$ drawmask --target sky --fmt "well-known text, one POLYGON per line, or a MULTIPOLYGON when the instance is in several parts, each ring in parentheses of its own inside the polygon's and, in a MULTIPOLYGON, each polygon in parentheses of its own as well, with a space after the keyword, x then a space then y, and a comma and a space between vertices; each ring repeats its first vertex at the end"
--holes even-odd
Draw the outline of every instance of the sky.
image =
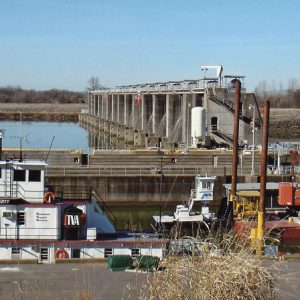
POLYGON ((87 87, 90 76, 97 76, 101 84, 108 87, 112 87, 120 85, 201 78, 203 74, 200 65, 223 65, 225 75, 246 75, 246 88, 253 91, 263 80, 274 87, 287 84, 290 79, 300 80, 300 16, 300 0, 294 0, 205 0, 33 0, 0 0, 0 86, 20 86, 26 89, 44 90, 54 88, 82 91, 87 87))

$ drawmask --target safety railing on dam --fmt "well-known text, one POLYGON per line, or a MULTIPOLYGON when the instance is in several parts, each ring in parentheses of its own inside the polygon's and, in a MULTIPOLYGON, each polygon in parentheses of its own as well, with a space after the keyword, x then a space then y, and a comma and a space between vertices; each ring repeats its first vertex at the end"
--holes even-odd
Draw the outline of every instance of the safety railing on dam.
MULTIPOLYGON (((101 177, 112 176, 116 177, 125 176, 161 176, 161 171, 160 167, 118 167, 110 167, 104 166, 106 167, 51 167, 46 169, 46 176, 53 177, 101 177)), ((229 175, 231 174, 231 165, 226 166, 214 167, 205 166, 201 167, 200 166, 190 167, 183 167, 173 168, 163 167, 162 171, 163 175, 168 176, 181 176, 210 175, 214 175, 218 176, 229 175)), ((246 166, 242 168, 238 168, 238 174, 243 175, 250 174, 251 166, 246 166)))

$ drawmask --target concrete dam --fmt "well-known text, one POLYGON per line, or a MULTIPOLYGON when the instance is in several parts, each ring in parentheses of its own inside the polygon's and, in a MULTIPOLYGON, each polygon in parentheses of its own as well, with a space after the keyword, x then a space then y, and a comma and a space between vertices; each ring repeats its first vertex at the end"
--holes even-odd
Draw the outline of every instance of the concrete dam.
MULTIPOLYGON (((153 147, 157 146, 159 140, 164 148, 180 147, 184 148, 202 146, 208 147, 219 146, 231 147, 233 135, 233 125, 235 84, 237 80, 242 82, 240 110, 239 116, 240 118, 239 133, 240 144, 253 144, 252 130, 254 126, 260 128, 259 110, 254 93, 247 93, 244 82, 244 76, 236 75, 223 75, 223 66, 202 66, 204 76, 200 79, 150 83, 116 87, 111 89, 90 90, 88 97, 88 110, 80 115, 80 124, 89 131, 89 144, 91 148, 108 149, 131 149, 153 147), (205 112, 193 121, 193 111, 200 108, 205 112), (196 126, 200 126, 201 136, 195 134, 196 126)), ((260 142, 260 133, 258 130, 254 139, 254 143, 260 142)))

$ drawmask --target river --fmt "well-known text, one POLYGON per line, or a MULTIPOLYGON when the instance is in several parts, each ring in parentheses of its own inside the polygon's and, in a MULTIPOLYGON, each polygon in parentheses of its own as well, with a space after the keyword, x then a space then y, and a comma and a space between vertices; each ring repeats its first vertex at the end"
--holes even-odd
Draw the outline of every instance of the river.
POLYGON ((33 149, 37 148, 46 149, 50 147, 51 142, 54 136, 52 148, 55 149, 81 149, 86 153, 88 150, 88 134, 85 129, 81 128, 78 124, 72 123, 48 122, 31 122, 25 121, 21 122, 13 121, 0 121, 0 129, 4 131, 3 147, 20 147, 20 138, 22 135, 22 148, 26 149, 30 148, 33 149))

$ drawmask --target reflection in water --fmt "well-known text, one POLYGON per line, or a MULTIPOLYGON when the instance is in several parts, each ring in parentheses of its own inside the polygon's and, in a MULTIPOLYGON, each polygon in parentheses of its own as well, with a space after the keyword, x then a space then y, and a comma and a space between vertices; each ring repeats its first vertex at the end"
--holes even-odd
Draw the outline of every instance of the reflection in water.
MULTIPOLYGON (((133 206, 114 206, 110 207, 113 212, 117 218, 117 230, 142 231, 152 231, 151 223, 153 225, 152 216, 159 214, 159 206, 155 207, 143 206, 137 206, 131 205, 133 206)), ((164 214, 173 214, 174 210, 175 210, 175 206, 169 207, 163 209, 164 214)))

